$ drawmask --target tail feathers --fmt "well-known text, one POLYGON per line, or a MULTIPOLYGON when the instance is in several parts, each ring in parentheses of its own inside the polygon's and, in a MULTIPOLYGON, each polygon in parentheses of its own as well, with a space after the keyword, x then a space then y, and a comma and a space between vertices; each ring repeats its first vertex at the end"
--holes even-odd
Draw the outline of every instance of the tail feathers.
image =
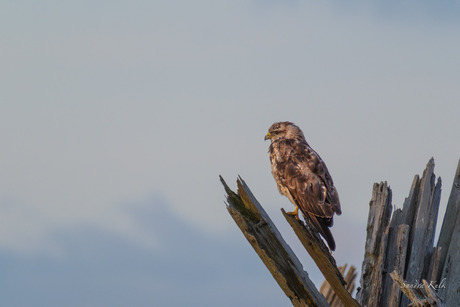
POLYGON ((331 251, 334 251, 336 247, 335 242, 335 241, 329 228, 332 224, 333 223, 332 218, 323 218, 310 215, 306 216, 312 223, 316 229, 326 241, 331 251))

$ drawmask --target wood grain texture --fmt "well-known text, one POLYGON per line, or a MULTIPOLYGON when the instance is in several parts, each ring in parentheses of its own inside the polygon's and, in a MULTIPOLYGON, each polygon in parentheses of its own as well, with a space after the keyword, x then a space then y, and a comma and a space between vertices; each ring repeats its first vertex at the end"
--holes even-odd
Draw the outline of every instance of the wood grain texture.
POLYGON ((315 231, 309 231, 313 227, 306 218, 306 224, 281 210, 286 219, 327 280, 320 289, 327 298, 327 302, 309 279, 300 262, 241 178, 237 181, 238 193, 231 191, 221 177, 221 180, 227 192, 227 209, 245 236, 294 306, 327 306, 328 302, 334 307, 345 306, 418 306, 458 306, 460 301, 460 160, 458 165, 438 241, 435 246, 434 237, 441 195, 441 179, 434 175, 434 160, 430 159, 421 177, 416 175, 402 209, 397 209, 392 213, 392 191, 386 182, 374 184, 370 203, 366 232, 365 251, 362 267, 361 277, 356 300, 351 297, 354 285, 349 283, 357 276, 354 269, 343 278, 346 268, 337 268, 335 261, 321 238, 315 231))
MULTIPOLYGON (((343 302, 336 293, 327 280, 325 280, 320 288, 320 293, 322 293, 330 305, 332 307, 342 307, 353 306, 343 302)), ((342 276, 344 276, 344 280, 346 284, 346 289, 348 293, 353 293, 355 286, 355 282, 357 274, 356 272, 356 268, 351 265, 347 272, 347 264, 338 268, 342 276)), ((352 304, 357 304, 357 302, 349 302, 352 304)))
POLYGON ((382 291, 382 275, 384 260, 384 255, 383 251, 386 245, 386 235, 389 224, 392 207, 391 203, 392 193, 386 182, 378 184, 376 182, 373 187, 372 197, 369 206, 369 212, 367 226, 367 235, 365 245, 365 253, 363 262, 360 282, 362 287, 358 290, 357 298, 358 302, 364 306, 378 306, 382 291))
POLYGON ((412 282, 427 277, 431 254, 433 247, 434 238, 440 199, 441 187, 440 177, 435 185, 434 164, 434 160, 430 159, 425 170, 420 183, 420 189, 417 201, 418 204, 415 212, 413 224, 411 226, 409 258, 405 277, 406 281, 412 282))
POLYGON ((294 216, 286 213, 284 209, 281 209, 283 215, 291 226, 304 247, 310 255, 337 296, 340 301, 346 306, 359 306, 359 304, 350 294, 346 287, 346 283, 341 273, 337 267, 335 260, 330 253, 323 241, 316 232, 311 230, 311 226, 308 219, 304 219, 309 226, 307 228, 301 220, 295 218, 294 216))
POLYGON ((295 254, 284 240, 272 221, 241 178, 237 179, 238 193, 232 192, 221 176, 221 181, 227 193, 228 211, 244 235, 286 295, 294 306, 328 306, 327 301, 319 292, 309 278, 295 254))
POLYGON ((438 246, 434 247, 434 239, 441 194, 442 180, 434 175, 434 160, 430 159, 421 177, 415 176, 408 196, 405 200, 402 209, 398 209, 393 212, 389 226, 387 227, 387 208, 391 206, 391 191, 386 184, 375 184, 370 206, 367 230, 367 234, 361 281, 361 288, 358 292, 358 301, 364 306, 406 306, 412 303, 416 306, 421 298, 427 302, 431 302, 429 297, 438 300, 432 304, 447 302, 454 307, 460 300, 460 212, 459 207, 460 163, 456 174, 438 246), (413 286, 419 286, 426 289, 420 293, 401 288, 390 273, 398 274, 406 288, 413 286), (446 286, 441 288, 438 286, 443 278, 446 286))

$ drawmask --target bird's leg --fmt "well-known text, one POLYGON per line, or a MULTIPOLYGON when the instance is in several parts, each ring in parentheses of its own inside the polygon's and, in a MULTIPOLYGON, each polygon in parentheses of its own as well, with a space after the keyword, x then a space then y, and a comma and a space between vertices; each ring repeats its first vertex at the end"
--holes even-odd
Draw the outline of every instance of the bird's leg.
POLYGON ((292 212, 288 212, 286 213, 294 216, 295 216, 296 219, 299 220, 298 213, 299 208, 300 207, 296 206, 294 211, 292 212))

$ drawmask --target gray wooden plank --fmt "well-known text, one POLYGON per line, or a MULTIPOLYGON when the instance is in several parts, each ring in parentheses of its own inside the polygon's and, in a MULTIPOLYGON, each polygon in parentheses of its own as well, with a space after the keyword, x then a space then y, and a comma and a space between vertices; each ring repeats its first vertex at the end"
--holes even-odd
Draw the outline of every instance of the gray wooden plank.
POLYGON ((404 273, 406 262, 407 250, 409 238, 409 225, 403 224, 396 227, 390 227, 388 233, 388 241, 385 260, 385 263, 382 276, 383 278, 382 293, 382 297, 380 301, 380 306, 384 306, 395 307, 399 306, 401 292, 398 286, 393 281, 389 274, 395 270, 401 277, 404 273))
POLYGON ((436 280, 440 282, 443 269, 446 259, 447 254, 449 247, 453 234, 457 217, 460 213, 460 160, 459 160, 455 175, 452 186, 451 192, 448 201, 447 206, 442 225, 438 241, 437 246, 441 248, 441 253, 439 261, 439 268, 436 280))
POLYGON ((381 287, 382 277, 383 260, 384 255, 381 250, 385 247, 385 235, 389 225, 392 208, 391 202, 392 196, 392 192, 386 182, 378 184, 376 182, 373 187, 372 197, 369 206, 369 212, 367 226, 367 233, 365 247, 365 251, 360 282, 361 286, 357 295, 357 300, 364 306, 378 306, 378 302, 382 291, 381 287))
POLYGON ((411 226, 411 233, 409 245, 410 250, 409 259, 406 273, 404 277, 406 281, 410 282, 421 281, 427 273, 433 244, 437 217, 441 190, 441 181, 439 177, 435 186, 434 164, 434 160, 430 159, 421 179, 418 201, 413 223, 411 226))

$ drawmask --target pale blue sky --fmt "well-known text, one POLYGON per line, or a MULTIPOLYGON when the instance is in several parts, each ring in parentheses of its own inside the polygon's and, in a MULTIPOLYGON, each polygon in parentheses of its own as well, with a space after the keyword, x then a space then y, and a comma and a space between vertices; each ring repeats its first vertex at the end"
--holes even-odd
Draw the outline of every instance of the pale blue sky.
POLYGON ((1 1, 0 10, 0 140, 2 147, 0 163, 0 256, 2 269, 0 305, 63 306, 211 306, 222 305, 289 306, 289 302, 226 212, 219 174, 234 188, 237 175, 241 175, 296 252, 317 286, 324 280, 281 217, 280 208, 293 209, 288 200, 278 194, 271 174, 264 134, 273 121, 291 120, 302 128, 307 139, 326 162, 340 194, 343 210, 332 231, 337 241, 336 262, 361 266, 369 199, 373 182, 387 180, 392 188, 396 206, 401 207, 414 175, 422 172, 430 156, 436 159, 435 173, 443 178, 442 213, 460 154, 458 119, 460 112, 460 33, 459 4, 424 1, 363 1, 320 3, 312 1, 39 1, 1 1))

